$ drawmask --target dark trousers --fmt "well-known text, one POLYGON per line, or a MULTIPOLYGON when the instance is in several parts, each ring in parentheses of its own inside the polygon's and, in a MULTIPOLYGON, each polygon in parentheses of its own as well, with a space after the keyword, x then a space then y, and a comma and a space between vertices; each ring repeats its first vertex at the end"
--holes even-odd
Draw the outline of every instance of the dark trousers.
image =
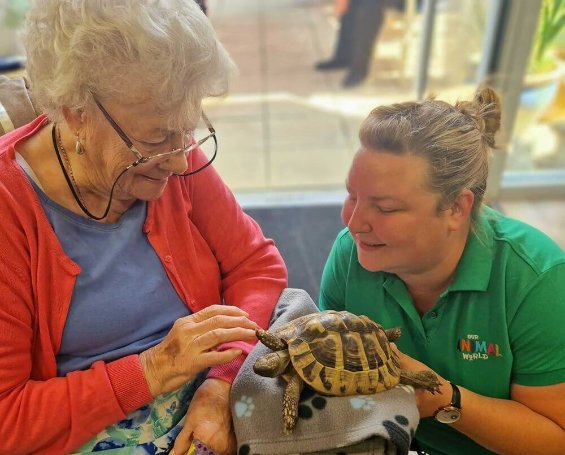
POLYGON ((365 77, 367 73, 373 52, 374 42, 383 22, 385 10, 387 6, 387 0, 350 0, 348 10, 341 16, 339 33, 333 59, 347 64, 349 68, 349 73, 365 77))
POLYGON ((200 7, 205 14, 207 14, 207 7, 206 0, 195 0, 195 1, 200 7))

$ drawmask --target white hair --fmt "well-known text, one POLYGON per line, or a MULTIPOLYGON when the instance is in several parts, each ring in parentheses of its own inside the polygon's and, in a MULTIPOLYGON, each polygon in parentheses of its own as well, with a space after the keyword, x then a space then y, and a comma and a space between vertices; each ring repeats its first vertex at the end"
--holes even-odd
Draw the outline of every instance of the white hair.
POLYGON ((111 98, 119 102, 154 100, 157 111, 171 113, 170 127, 186 127, 187 120, 195 125, 200 112, 201 101, 204 97, 223 95, 227 90, 228 80, 234 66, 226 51, 217 39, 210 22, 193 0, 31 0, 25 24, 24 37, 27 54, 27 68, 34 96, 40 107, 53 121, 61 120, 63 106, 75 109, 84 109, 95 95, 100 100, 111 98))

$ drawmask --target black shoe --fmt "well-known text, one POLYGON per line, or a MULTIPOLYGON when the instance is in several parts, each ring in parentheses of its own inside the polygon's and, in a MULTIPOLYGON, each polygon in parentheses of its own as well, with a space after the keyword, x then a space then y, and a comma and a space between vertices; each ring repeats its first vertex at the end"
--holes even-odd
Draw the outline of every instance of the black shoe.
POLYGON ((366 76, 355 73, 349 73, 343 81, 342 84, 343 87, 352 87, 356 86, 360 84, 364 81, 365 77, 366 76))
POLYGON ((331 59, 332 60, 328 60, 319 62, 315 65, 315 69, 321 71, 326 71, 331 70, 342 69, 347 68, 348 64, 347 62, 331 59))

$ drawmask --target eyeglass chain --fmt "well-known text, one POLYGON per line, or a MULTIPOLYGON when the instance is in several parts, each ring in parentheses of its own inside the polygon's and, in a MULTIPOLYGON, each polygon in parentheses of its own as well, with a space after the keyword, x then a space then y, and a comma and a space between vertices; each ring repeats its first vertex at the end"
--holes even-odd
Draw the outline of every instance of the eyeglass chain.
POLYGON ((65 164, 65 169, 68 170, 68 173, 72 182, 71 188, 74 196, 76 191, 76 198, 84 205, 86 205, 81 193, 78 185, 74 176, 68 155, 62 141, 61 136, 60 128, 57 128, 54 126, 56 130, 58 150, 60 151, 63 157, 65 164))
POLYGON ((98 217, 93 214, 87 209, 73 174, 67 152, 63 145, 61 138, 60 131, 54 122, 51 133, 53 146, 62 171, 68 186, 75 200, 83 212, 90 218, 99 221, 105 218, 108 214, 112 203, 113 193, 118 180, 129 168, 124 169, 118 176, 114 182, 111 189, 108 204, 102 216, 98 217), (63 155, 66 163, 66 167, 61 156, 63 155))

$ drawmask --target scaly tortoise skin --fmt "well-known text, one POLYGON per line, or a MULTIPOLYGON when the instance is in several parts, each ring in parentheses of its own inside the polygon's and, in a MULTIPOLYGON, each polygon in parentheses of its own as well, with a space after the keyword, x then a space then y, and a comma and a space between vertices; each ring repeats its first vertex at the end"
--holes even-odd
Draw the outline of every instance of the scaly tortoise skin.
POLYGON ((390 342, 400 338, 401 332, 399 328, 385 330, 382 326, 363 315, 359 316, 345 311, 338 312, 331 310, 327 310, 297 318, 273 332, 261 330, 255 332, 261 342, 275 352, 267 354, 257 359, 254 365, 254 372, 262 376, 269 377, 282 376, 287 382, 283 403, 284 433, 290 434, 295 427, 298 416, 298 403, 304 383, 320 394, 332 396, 342 396, 362 394, 372 394, 390 389, 401 383, 423 388, 433 393, 439 392, 439 384, 437 376, 431 371, 412 372, 401 370, 396 353, 391 349, 390 342))

